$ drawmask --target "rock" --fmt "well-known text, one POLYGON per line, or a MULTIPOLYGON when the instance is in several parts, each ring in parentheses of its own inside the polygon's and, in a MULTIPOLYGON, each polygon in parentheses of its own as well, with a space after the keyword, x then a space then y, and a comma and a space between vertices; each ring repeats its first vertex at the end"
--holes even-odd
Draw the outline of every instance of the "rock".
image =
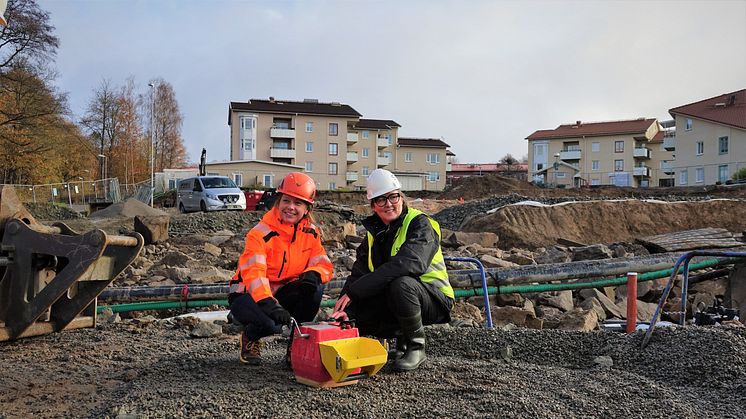
POLYGON ((571 261, 571 255, 566 249, 555 246, 548 249, 543 252, 539 253, 538 252, 534 258, 537 264, 565 263, 571 261))
POLYGON ((585 299, 580 305, 580 308, 587 310, 592 310, 596 312, 599 322, 606 320, 607 316, 606 317, 606 312, 600 302, 594 297, 590 297, 585 299))
POLYGON ((591 310, 585 310, 578 308, 568 312, 561 316, 558 329, 563 330, 568 330, 591 331, 598 328, 598 317, 595 311, 591 310))
POLYGON ((325 225, 322 229, 322 240, 324 245, 329 245, 333 244, 345 246, 347 242, 345 237, 356 235, 356 226, 354 223, 346 222, 338 226, 325 225))
POLYGON ((620 310, 613 300, 612 300, 604 293, 596 289, 591 290, 593 295, 601 305, 605 311, 608 317, 612 317, 620 319, 626 318, 626 311, 620 310))
POLYGON ((219 247, 208 242, 203 244, 203 248, 204 252, 212 255, 216 257, 220 255, 222 251, 219 247))
POLYGON ((190 333, 190 336, 198 338, 214 337, 222 334, 222 326, 211 322, 199 321, 201 322, 197 323, 190 333))
POLYGON ((451 231, 443 228, 442 233, 442 238, 441 242, 444 247, 452 248, 456 248, 467 245, 476 244, 486 248, 494 248, 498 242, 498 237, 495 233, 489 232, 470 233, 458 231, 451 231))
POLYGON ((170 218, 168 215, 163 215, 145 216, 137 215, 134 219, 134 230, 143 236, 145 245, 165 242, 169 237, 168 233, 170 218))
MULTIPOLYGON (((495 302, 500 306, 509 306, 522 307, 524 304, 524 299, 522 295, 517 293, 512 293, 510 294, 497 294, 495 297, 495 302)), ((533 307, 530 308, 533 309, 533 307)))
POLYGON ((234 234, 231 230, 222 230, 215 233, 209 237, 208 242, 213 245, 218 246, 224 243, 233 238, 234 234))
POLYGON ((544 292, 539 294, 538 303, 544 305, 546 305, 558 308, 566 312, 572 310, 574 307, 572 291, 567 290, 565 291, 560 291, 544 292))
POLYGON ((153 276, 147 281, 147 285, 151 287, 170 286, 176 285, 176 284, 173 280, 160 276, 153 276))
POLYGON ((481 323, 485 320, 482 315, 482 311, 477 307, 472 304, 463 302, 456 302, 453 307, 451 313, 452 318, 456 319, 467 320, 472 320, 477 323, 481 323))
POLYGON ((480 257, 480 261, 484 266, 486 268, 507 268, 519 266, 515 263, 511 262, 500 259, 490 255, 484 255, 480 257))
POLYGON ((206 284, 213 283, 227 283, 233 276, 235 272, 222 269, 215 267, 208 267, 206 270, 197 272, 193 270, 189 273, 188 277, 195 283, 202 283, 206 284))
POLYGON ((535 326, 537 323, 527 320, 531 318, 535 319, 536 317, 534 313, 526 309, 509 306, 504 307, 496 307, 492 308, 493 325, 496 327, 501 327, 507 324, 513 324, 517 326, 526 327, 535 326))
POLYGON ((537 317, 545 319, 558 319, 563 315, 563 311, 555 307, 538 305, 536 308, 537 317))
POLYGON ((518 252, 516 253, 511 253, 504 255, 504 259, 510 262, 512 262, 518 265, 532 265, 536 263, 532 257, 522 252, 518 252))
POLYGON ((593 363, 597 366, 605 368, 609 368, 613 367, 614 363, 612 358, 608 356, 598 356, 593 359, 593 363))
POLYGON ((601 244, 595 244, 589 246, 574 248, 572 252, 572 261, 591 260, 607 259, 612 258, 612 253, 610 249, 606 246, 601 244))
POLYGON ((729 280, 726 276, 722 278, 715 279, 713 280, 709 280, 689 285, 689 293, 697 293, 704 292, 714 296, 724 296, 728 290, 729 284, 729 280))

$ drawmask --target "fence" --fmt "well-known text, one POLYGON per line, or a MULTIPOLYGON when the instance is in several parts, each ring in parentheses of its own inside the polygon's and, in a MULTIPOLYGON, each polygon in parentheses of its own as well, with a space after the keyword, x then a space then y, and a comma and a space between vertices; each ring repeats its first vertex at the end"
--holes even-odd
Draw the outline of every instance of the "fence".
POLYGON ((21 185, 13 184, 7 185, 14 187, 17 195, 22 202, 45 203, 61 203, 70 205, 103 202, 121 202, 122 196, 118 178, 109 178, 107 179, 88 181, 81 180, 73 182, 44 184, 38 185, 21 185))

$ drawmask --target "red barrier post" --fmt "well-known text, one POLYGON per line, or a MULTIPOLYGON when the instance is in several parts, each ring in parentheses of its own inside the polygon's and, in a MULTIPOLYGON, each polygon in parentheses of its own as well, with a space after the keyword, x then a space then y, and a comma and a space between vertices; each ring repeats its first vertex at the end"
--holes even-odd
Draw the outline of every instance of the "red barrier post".
POLYGON ((626 333, 634 333, 636 329, 636 316, 637 312, 636 308, 637 294, 637 272, 629 272, 627 275, 627 296, 626 319, 626 333))

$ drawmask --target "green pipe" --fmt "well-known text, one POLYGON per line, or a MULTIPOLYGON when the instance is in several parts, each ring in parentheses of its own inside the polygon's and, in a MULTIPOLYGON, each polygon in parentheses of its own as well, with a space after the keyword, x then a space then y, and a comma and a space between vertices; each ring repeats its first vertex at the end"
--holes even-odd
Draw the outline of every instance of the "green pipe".
MULTIPOLYGON (((627 276, 609 279, 592 281, 556 284, 509 285, 498 287, 488 287, 488 294, 530 293, 606 287, 624 285, 627 281, 627 276)), ((150 310, 155 310, 189 308, 205 307, 213 305, 228 306, 227 298, 218 300, 189 300, 185 302, 173 301, 145 302, 97 306, 97 312, 101 312, 108 307, 115 313, 150 310)), ((729 258, 725 259, 711 259, 689 265, 689 270, 692 271, 711 267, 722 264, 734 263, 735 259, 729 258)), ((642 282, 662 278, 669 277, 673 271, 673 268, 661 270, 638 274, 638 282, 642 282)), ((481 288, 463 289, 455 290, 455 297, 459 298, 477 296, 482 296, 483 292, 481 288)), ((321 307, 334 307, 336 299, 322 301, 321 307)))

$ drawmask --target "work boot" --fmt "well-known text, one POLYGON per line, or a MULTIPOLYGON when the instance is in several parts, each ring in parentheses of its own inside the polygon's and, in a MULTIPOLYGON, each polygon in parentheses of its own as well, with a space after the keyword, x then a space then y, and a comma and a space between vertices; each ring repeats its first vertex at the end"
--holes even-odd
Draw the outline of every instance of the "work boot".
POLYGON ((255 365, 259 365, 261 362, 261 342, 258 340, 250 340, 245 332, 242 332, 240 340, 241 345, 240 354, 240 362, 244 364, 255 365))
MULTIPOLYGON (((419 313, 414 316, 405 318, 399 318, 402 335, 401 341, 405 346, 403 355, 395 361, 393 368, 397 371, 410 371, 415 369, 426 359, 425 348, 426 337, 420 314, 419 313)), ((399 344, 400 339, 397 339, 397 348, 399 344)))
MULTIPOLYGON (((393 349, 390 344, 387 348, 388 352, 388 360, 398 360, 403 356, 406 351, 407 346, 406 341, 403 336, 399 333, 397 333, 395 339, 395 344, 393 349)), ((391 342, 391 340, 388 341, 391 342)))

